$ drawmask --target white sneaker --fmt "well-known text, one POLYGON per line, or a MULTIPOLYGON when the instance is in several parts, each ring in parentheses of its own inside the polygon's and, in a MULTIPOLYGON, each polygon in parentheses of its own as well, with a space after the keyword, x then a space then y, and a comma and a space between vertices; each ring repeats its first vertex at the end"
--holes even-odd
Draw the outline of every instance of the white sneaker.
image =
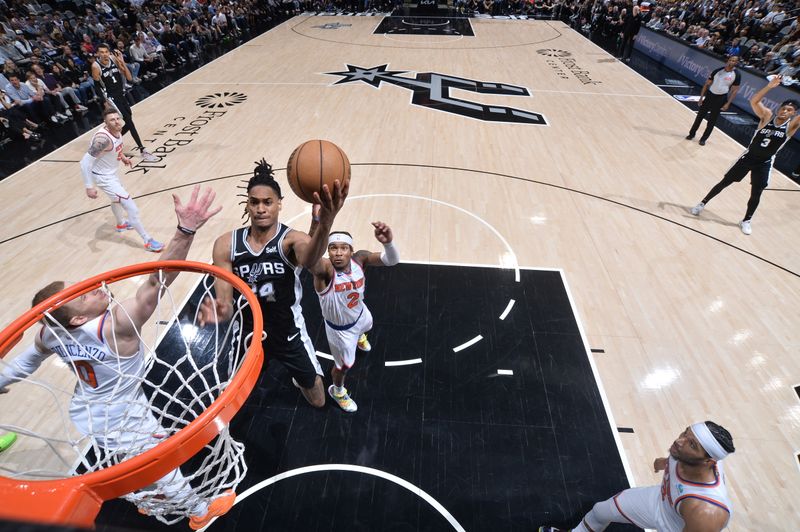
POLYGON ((745 235, 751 235, 752 231, 751 225, 751 221, 749 220, 744 220, 739 223, 739 225, 742 231, 745 235))
POLYGON ((67 117, 72 117, 73 115, 71 111, 71 110, 68 109, 64 111, 64 113, 66 116, 67 117))
POLYGON ((705 206, 705 205, 702 201, 695 206, 691 209, 691 214, 697 216, 702 212, 705 206))

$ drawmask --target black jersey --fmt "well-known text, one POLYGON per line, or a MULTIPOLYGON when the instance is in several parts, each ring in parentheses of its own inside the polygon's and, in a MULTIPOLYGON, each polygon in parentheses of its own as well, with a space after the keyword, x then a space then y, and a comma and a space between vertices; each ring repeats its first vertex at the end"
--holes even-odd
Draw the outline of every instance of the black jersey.
POLYGON ((105 88, 106 97, 120 96, 124 94, 124 86, 123 75, 113 60, 109 58, 109 66, 104 66, 98 59, 96 62, 100 68, 101 72, 101 79, 105 88))
POLYGON ((788 133, 788 127, 791 120, 788 120, 781 125, 776 125, 774 118, 765 125, 756 131, 748 147, 746 154, 747 158, 752 160, 764 162, 769 161, 773 159, 778 150, 783 147, 789 138, 788 133))
POLYGON ((283 253, 282 244, 286 234, 292 229, 279 223, 275 236, 259 251, 252 250, 247 242, 249 227, 239 229, 232 231, 231 258, 234 273, 249 285, 258 298, 263 314, 265 330, 269 336, 274 336, 274 340, 282 344, 288 342, 304 328, 304 322, 301 310, 302 288, 300 278, 302 267, 293 265, 283 253))

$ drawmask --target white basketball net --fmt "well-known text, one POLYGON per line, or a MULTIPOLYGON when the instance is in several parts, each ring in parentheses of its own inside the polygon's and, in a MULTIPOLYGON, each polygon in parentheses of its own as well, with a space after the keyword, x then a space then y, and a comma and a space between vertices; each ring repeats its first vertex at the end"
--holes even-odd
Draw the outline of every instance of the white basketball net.
MULTIPOLYGON (((47 405, 36 404, 37 414, 47 413, 48 425, 5 422, 3 413, 23 399, 13 390, 23 384, 12 385, 10 394, 0 396, 0 435, 5 431, 17 432, 19 440, 11 450, 0 454, 0 475, 21 479, 55 479, 104 469, 150 449, 187 426, 219 397, 241 366, 250 337, 240 329, 242 310, 248 305, 244 297, 238 297, 233 319, 220 325, 197 326, 197 314, 179 319, 179 308, 170 290, 163 282, 163 272, 159 271, 161 282, 159 305, 153 316, 152 341, 144 340, 150 334, 139 334, 141 350, 131 358, 103 357, 90 347, 84 347, 76 336, 81 334, 47 320, 46 333, 57 337, 63 351, 71 356, 51 356, 51 369, 18 375, 20 380, 47 399, 47 405), (74 390, 52 378, 54 364, 72 372, 77 379, 74 390), (169 338, 169 352, 155 347, 163 338, 169 338), (101 384, 97 380, 101 374, 106 382, 102 395, 95 391, 101 384)), ((202 516, 206 513, 208 504, 227 490, 235 489, 246 473, 243 444, 233 439, 226 425, 205 448, 180 469, 174 470, 155 483, 123 497, 136 505, 142 512, 170 525, 190 515, 202 516)), ((111 299, 109 310, 117 304, 119 319, 129 319, 108 288, 102 286, 111 299)), ((203 278, 203 298, 210 297, 210 280, 203 278)), ((0 371, 14 361, 0 359, 0 371)), ((115 346, 114 336, 105 338, 106 345, 115 346)), ((116 313, 110 311, 106 319, 113 320, 116 313)))

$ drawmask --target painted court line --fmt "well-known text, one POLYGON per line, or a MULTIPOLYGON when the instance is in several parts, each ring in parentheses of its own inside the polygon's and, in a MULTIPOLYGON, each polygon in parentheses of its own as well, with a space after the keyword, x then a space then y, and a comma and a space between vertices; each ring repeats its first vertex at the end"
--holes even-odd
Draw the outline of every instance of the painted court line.
POLYGON ((515 299, 510 299, 505 309, 501 315, 499 317, 500 321, 505 319, 512 309, 515 303, 515 299))
POLYGON ((483 339, 482 335, 477 335, 477 336, 465 343, 458 346, 454 348, 453 349, 454 352, 458 352, 467 348, 477 343, 483 339))
POLYGON ((390 367, 395 366, 399 366, 417 364, 422 364, 422 358, 417 358, 415 359, 404 360, 392 361, 386 361, 384 366, 390 367))
POLYGON ((513 376, 513 370, 502 369, 498 369, 497 372, 498 375, 504 375, 513 376))

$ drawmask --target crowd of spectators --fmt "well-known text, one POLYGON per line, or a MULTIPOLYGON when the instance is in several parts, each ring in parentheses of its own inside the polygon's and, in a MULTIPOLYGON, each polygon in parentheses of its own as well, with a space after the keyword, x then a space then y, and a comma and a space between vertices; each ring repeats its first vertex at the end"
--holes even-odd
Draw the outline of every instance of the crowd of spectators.
MULTIPOLYGON (((685 0, 669 2, 641 2, 641 23, 652 30, 667 33, 691 45, 721 57, 737 54, 740 58, 740 66, 749 67, 766 74, 777 73, 794 77, 800 70, 800 8, 791 3, 767 0, 685 0)), ((621 41, 626 18, 630 18, 636 0, 585 1, 566 0, 565 5, 570 12, 569 19, 573 27, 589 35, 597 43, 612 51, 617 50, 621 41)))
POLYGON ((92 110, 101 113, 104 99, 101 86, 92 76, 91 68, 98 45, 107 44, 112 50, 120 50, 133 77, 125 95, 134 104, 139 83, 155 90, 166 84, 163 78, 183 74, 301 9, 300 0, 61 0, 57 2, 0 0, 0 104, 0 142, 15 140, 22 142, 38 141, 43 134, 92 110))

